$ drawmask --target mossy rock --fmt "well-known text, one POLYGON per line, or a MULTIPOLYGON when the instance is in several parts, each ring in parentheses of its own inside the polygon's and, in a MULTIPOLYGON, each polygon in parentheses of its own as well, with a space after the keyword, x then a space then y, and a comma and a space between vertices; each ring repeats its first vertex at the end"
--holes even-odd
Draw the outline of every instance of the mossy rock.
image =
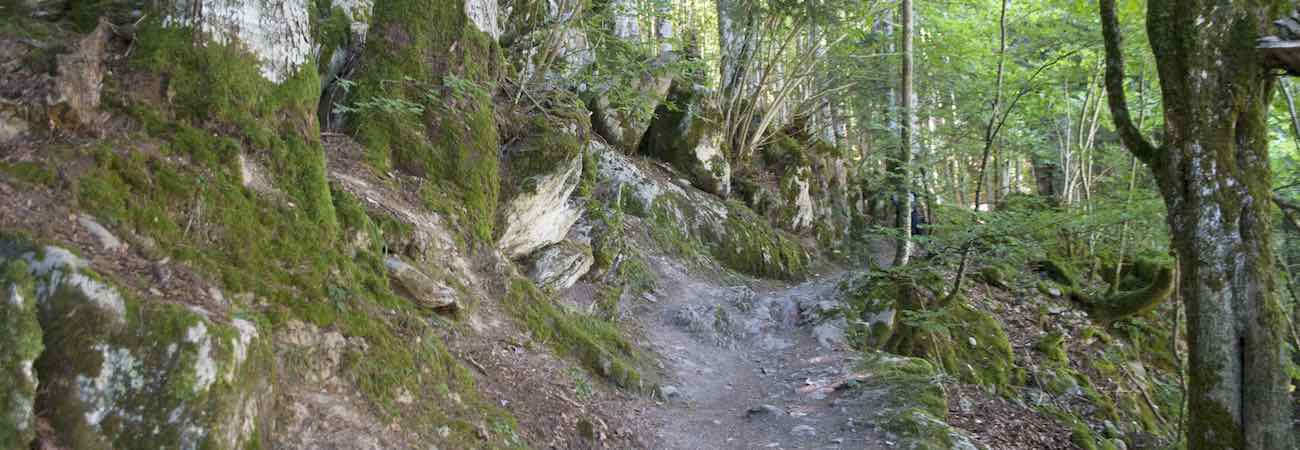
POLYGON ((1096 436, 1088 423, 1072 413, 1053 407, 1044 407, 1043 411, 1070 430, 1070 442, 1077 448, 1081 450, 1115 450, 1119 448, 1127 448, 1114 443, 1118 440, 1096 436))
POLYGON ((34 411, 38 382, 34 366, 44 347, 38 317, 35 285, 27 265, 21 261, 11 261, 0 264, 0 448, 27 448, 35 435, 34 411))
POLYGON ((1035 290, 1041 294, 1053 298, 1060 298, 1071 292, 1069 289, 1052 282, 1044 280, 1041 280, 1035 283, 1035 290))
POLYGON ((947 417, 948 410, 947 399, 944 387, 936 376, 938 372, 935 366, 926 359, 900 356, 881 352, 868 352, 858 369, 869 376, 871 382, 884 384, 894 392, 900 394, 897 399, 906 403, 910 407, 920 407, 926 414, 942 420, 947 417))
POLYGON ((712 103, 712 96, 700 86, 696 86, 684 81, 675 81, 669 93, 668 101, 655 110, 655 118, 641 141, 638 151, 642 154, 666 161, 685 173, 693 185, 702 190, 726 198, 731 193, 731 163, 727 159, 721 113, 717 105, 712 103))
POLYGON ((496 245, 511 258, 522 258, 543 247, 559 242, 581 215, 581 209, 571 206, 570 199, 582 183, 585 163, 584 156, 590 132, 585 120, 556 118, 540 116, 531 119, 532 125, 525 128, 524 137, 507 149, 503 168, 502 199, 496 245))
POLYGON ((752 210, 761 215, 766 215, 777 206, 776 194, 775 194, 752 178, 741 177, 739 178, 733 178, 733 194, 737 198, 752 210))
POLYGON ((271 358, 270 344, 259 337, 265 329, 254 321, 234 318, 229 324, 215 322, 191 309, 177 305, 143 302, 124 294, 89 270, 85 262, 64 249, 53 247, 17 251, 21 245, 9 245, 2 254, 6 261, 24 261, 40 288, 35 299, 40 305, 40 324, 45 347, 35 365, 41 381, 41 391, 35 402, 56 432, 57 441, 75 448, 109 448, 127 445, 157 448, 198 448, 232 449, 263 445, 258 430, 270 430, 268 419, 257 411, 269 411, 271 358))
POLYGON ((1017 380, 1013 352, 1008 338, 999 321, 989 314, 966 305, 959 305, 951 311, 956 325, 950 329, 952 354, 944 357, 944 364, 951 373, 956 373, 966 382, 990 386, 1002 390, 1009 388, 1013 384, 1021 384, 1022 380, 1017 380))
POLYGON ((1074 392, 1080 392, 1083 386, 1080 381, 1082 375, 1067 367, 1059 366, 1057 367, 1048 367, 1038 373, 1038 380, 1041 384, 1041 388, 1046 392, 1055 396, 1059 396, 1074 392))
MULTIPOLYGON (((616 82, 625 82, 623 86, 591 90, 586 93, 586 104, 591 112, 594 131, 616 148, 629 153, 637 151, 645 137, 656 122, 666 100, 671 101, 669 97, 672 87, 672 80, 658 61, 650 65, 647 71, 623 80, 612 80, 616 82)), ((598 62, 596 72, 605 75, 610 74, 601 72, 598 62)), ((628 55, 616 55, 625 59, 628 55)), ((606 44, 621 45, 606 41, 606 44)))
POLYGON ((1013 385, 1023 384, 1021 371, 1016 370, 1012 349, 1008 338, 997 319, 987 313, 965 304, 960 297, 948 300, 941 304, 923 289, 910 288, 900 292, 900 309, 903 313, 902 323, 888 342, 889 351, 911 356, 926 357, 967 383, 983 385, 1005 392, 1013 385))
POLYGON ((858 325, 851 329, 850 341, 856 348, 867 351, 884 349, 895 332, 900 294, 900 283, 887 282, 887 276, 880 273, 871 272, 850 280, 840 287, 840 294, 851 310, 848 314, 856 320, 850 322, 858 325))
POLYGON ((675 192, 662 194, 655 201, 651 213, 652 236, 665 248, 687 257, 700 252, 706 252, 727 268, 750 275, 767 278, 793 280, 805 275, 810 258, 809 254, 797 238, 772 226, 765 218, 759 216, 743 204, 734 200, 721 202, 702 196, 675 192))
POLYGON ((566 310, 555 303, 553 299, 525 278, 516 278, 509 281, 505 303, 510 312, 527 327, 535 340, 549 343, 562 353, 577 359, 586 369, 622 388, 639 391, 647 388, 638 366, 641 356, 623 336, 620 330, 612 323, 593 316, 566 310))
POLYGON ((794 232, 802 232, 812 226, 815 219, 815 206, 811 190, 814 183, 811 167, 806 166, 797 166, 789 170, 782 176, 780 184, 780 196, 777 211, 778 220, 782 227, 794 232))
POLYGON ((721 262, 730 268, 753 275, 772 278, 787 279, 797 279, 806 271, 809 256, 797 239, 773 228, 768 222, 740 203, 730 200, 727 204, 727 219, 724 226, 725 230, 713 248, 713 254, 721 262))
POLYGON ((1037 270, 1049 279, 1053 281, 1069 287, 1073 287, 1078 285, 1079 280, 1076 269, 1069 262, 1055 258, 1049 258, 1038 261, 1035 265, 1037 270))
POLYGON ((982 267, 978 272, 978 279, 982 282, 992 287, 1005 290, 1009 288, 1008 280, 1009 278, 1009 270, 1004 266, 996 265, 982 267))
POLYGON ((794 135, 784 132, 778 132, 773 134, 768 144, 763 146, 760 150, 764 165, 769 171, 779 175, 783 175, 795 167, 806 166, 810 164, 811 160, 807 154, 804 144, 794 135))

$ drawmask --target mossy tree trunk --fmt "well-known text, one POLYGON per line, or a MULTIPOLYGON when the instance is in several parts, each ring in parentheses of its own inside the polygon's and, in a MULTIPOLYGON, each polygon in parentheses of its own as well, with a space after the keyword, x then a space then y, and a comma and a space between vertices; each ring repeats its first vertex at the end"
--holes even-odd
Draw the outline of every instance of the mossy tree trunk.
POLYGON ((1282 365, 1283 314, 1274 289, 1270 215, 1270 179, 1267 118, 1274 81, 1253 46, 1267 25, 1283 12, 1284 2, 1273 0, 1249 0, 1233 5, 1185 0, 1149 0, 1147 33, 1159 68, 1167 141, 1159 148, 1146 141, 1129 116, 1124 91, 1123 60, 1114 0, 1101 0, 1100 7, 1106 51, 1106 83, 1112 115, 1125 146, 1152 170, 1166 203, 1173 245, 1179 256, 1182 293, 1188 309, 1189 376, 1188 448, 1193 449, 1293 449, 1287 380, 1282 365))

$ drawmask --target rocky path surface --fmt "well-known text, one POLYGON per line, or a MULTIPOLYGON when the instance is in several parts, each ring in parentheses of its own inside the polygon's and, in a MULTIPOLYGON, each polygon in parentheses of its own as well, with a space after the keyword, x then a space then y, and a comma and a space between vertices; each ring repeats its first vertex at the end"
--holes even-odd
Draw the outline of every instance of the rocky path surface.
POLYGON ((890 448, 884 433, 861 421, 883 394, 869 390, 841 388, 853 385, 851 370, 857 361, 854 353, 845 347, 833 327, 811 323, 818 306, 828 306, 846 273, 815 277, 799 285, 727 286, 699 275, 668 258, 654 258, 653 265, 660 276, 660 286, 650 301, 657 316, 646 319, 647 334, 665 360, 664 403, 655 414, 660 427, 653 448, 674 449, 865 449, 890 448))

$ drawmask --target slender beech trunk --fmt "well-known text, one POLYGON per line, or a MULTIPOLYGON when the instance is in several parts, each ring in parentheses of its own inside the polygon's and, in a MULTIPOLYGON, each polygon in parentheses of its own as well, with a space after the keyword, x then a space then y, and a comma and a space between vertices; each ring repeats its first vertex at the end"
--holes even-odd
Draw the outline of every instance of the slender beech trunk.
POLYGON ((899 229, 900 235, 896 250, 894 261, 894 266, 903 266, 909 262, 912 251, 912 243, 911 216, 914 200, 912 185, 913 136, 915 129, 915 97, 913 91, 913 36, 914 32, 912 0, 902 0, 900 4, 900 13, 902 25, 902 55, 901 110, 903 122, 900 128, 900 138, 899 156, 896 169, 898 204, 896 215, 896 224, 899 229))
MULTIPOLYGON (((974 193, 974 202, 977 212, 980 206, 981 191, 984 184, 988 161, 999 129, 998 124, 999 111, 1002 105, 1002 89, 1004 81, 1005 71, 1006 39, 1006 18, 1010 0, 1002 0, 999 22, 999 45, 998 62, 996 72, 994 96, 991 103, 991 109, 984 135, 984 145, 978 173, 978 179, 974 193)), ((969 260, 969 255, 973 241, 968 241, 963 247, 952 290, 948 295, 950 297, 960 293, 969 260)))
POLYGON ((1297 149, 1300 150, 1300 118, 1297 114, 1293 95, 1290 88, 1290 83, 1285 78, 1281 80, 1281 87, 1286 99, 1287 108, 1291 119, 1293 131, 1293 138, 1297 145, 1297 149))
POLYGON ((622 40, 630 42, 640 42, 640 26, 638 10, 635 0, 613 0, 610 5, 613 11, 614 27, 614 36, 622 40))
POLYGON ((662 59, 670 59, 674 48, 673 40, 674 36, 673 23, 671 19, 673 7, 672 3, 668 0, 654 0, 656 13, 654 21, 655 29, 655 37, 659 53, 662 59))
POLYGON ((1125 97, 1121 39, 1114 0, 1099 1, 1106 55, 1106 83, 1113 120, 1126 147, 1152 171, 1166 204, 1172 244, 1179 257, 1180 285, 1188 317, 1189 366, 1187 443, 1190 450, 1227 449, 1265 450, 1293 448, 1290 398, 1283 363, 1284 316, 1275 291, 1271 221, 1271 175, 1269 165, 1267 116, 1275 80, 1254 48, 1255 43, 1290 6, 1277 0, 1248 0, 1238 3, 1200 2, 1188 0, 1148 0, 1148 36, 1158 68, 1165 116, 1166 141, 1158 148, 1145 139, 1130 118, 1125 97))

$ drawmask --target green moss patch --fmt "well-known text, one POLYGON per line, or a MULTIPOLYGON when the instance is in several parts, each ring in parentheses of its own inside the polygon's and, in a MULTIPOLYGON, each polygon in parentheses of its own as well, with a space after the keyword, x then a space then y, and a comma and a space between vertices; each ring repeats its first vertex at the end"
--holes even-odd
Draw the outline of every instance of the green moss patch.
POLYGON ((34 408, 38 381, 33 365, 44 348, 37 312, 35 285, 26 264, 20 261, 11 261, 0 264, 0 412, 0 448, 26 448, 35 436, 34 408))
POLYGON ((366 62, 356 77, 356 88, 350 97, 351 129, 366 148, 371 163, 383 172, 392 168, 442 183, 440 191, 455 198, 457 214, 479 242, 492 241, 499 190, 498 138, 492 98, 501 64, 501 52, 491 37, 477 30, 464 14, 464 2, 437 0, 432 3, 409 0, 379 0, 374 7, 374 15, 363 58, 366 62))
POLYGON ((561 352, 575 358, 589 370, 623 388, 637 390, 647 389, 637 365, 641 358, 631 344, 624 339, 614 323, 594 317, 565 310, 527 279, 517 278, 510 281, 505 302, 510 311, 532 331, 533 339, 551 345, 561 352))
POLYGON ((762 277, 785 279, 797 279, 805 272, 809 257, 796 239, 772 227, 767 221, 739 202, 729 201, 727 205, 727 219, 724 226, 726 230, 719 238, 720 242, 713 249, 714 256, 721 262, 734 270, 762 277))

